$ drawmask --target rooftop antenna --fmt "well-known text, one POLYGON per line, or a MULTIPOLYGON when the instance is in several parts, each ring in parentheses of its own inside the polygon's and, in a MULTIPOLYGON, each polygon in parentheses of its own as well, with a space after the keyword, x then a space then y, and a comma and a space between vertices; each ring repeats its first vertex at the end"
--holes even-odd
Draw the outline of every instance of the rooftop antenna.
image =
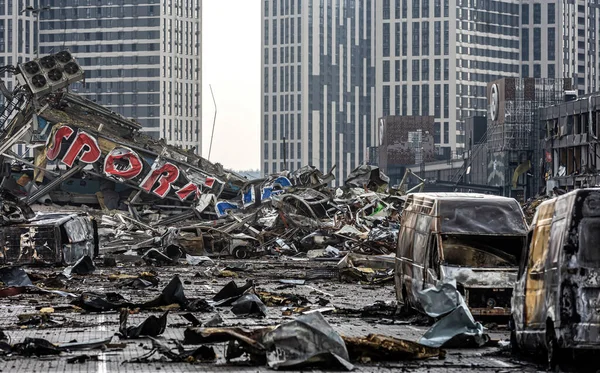
POLYGON ((209 148, 208 159, 210 162, 210 157, 212 148, 212 144, 214 135, 214 131, 216 122, 217 112, 217 107, 216 102, 212 88, 212 87, 209 83, 209 86, 215 109, 214 116, 212 131, 210 144, 209 148))

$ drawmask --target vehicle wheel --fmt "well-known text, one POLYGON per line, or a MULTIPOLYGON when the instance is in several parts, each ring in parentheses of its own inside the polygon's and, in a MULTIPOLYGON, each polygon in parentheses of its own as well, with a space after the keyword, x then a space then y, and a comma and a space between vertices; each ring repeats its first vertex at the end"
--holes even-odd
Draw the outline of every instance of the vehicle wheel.
POLYGON ((559 361, 560 351, 553 324, 549 321, 546 326, 546 347, 548 368, 551 372, 557 370, 559 361))
POLYGON ((249 258, 250 254, 248 250, 244 247, 238 247, 233 250, 233 256, 238 259, 245 259, 249 258))

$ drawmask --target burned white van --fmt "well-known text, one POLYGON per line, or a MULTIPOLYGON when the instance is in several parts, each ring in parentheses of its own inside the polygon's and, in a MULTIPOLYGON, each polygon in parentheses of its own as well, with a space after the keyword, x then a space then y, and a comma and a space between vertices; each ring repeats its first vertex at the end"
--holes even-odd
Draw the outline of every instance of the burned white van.
POLYGON ((456 279, 458 288, 474 316, 509 316, 514 283, 516 279, 519 260, 526 241, 527 225, 521 207, 515 199, 495 196, 467 193, 417 193, 408 195, 402 214, 395 264, 396 293, 399 303, 422 312, 423 308, 419 301, 418 292, 435 285, 440 281, 456 279))
POLYGON ((538 206, 532 225, 527 247, 520 264, 518 279, 516 283, 512 307, 512 319, 514 327, 511 334, 511 342, 514 349, 546 352, 549 365, 554 368, 562 350, 600 350, 600 188, 579 189, 544 202, 538 206))

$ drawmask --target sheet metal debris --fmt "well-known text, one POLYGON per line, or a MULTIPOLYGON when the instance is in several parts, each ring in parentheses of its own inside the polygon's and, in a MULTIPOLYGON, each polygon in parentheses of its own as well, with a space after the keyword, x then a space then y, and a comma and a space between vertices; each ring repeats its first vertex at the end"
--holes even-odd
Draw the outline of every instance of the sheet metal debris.
POLYGON ((227 353, 228 360, 240 356, 244 353, 249 354, 252 361, 261 364, 267 364, 270 368, 282 369, 318 366, 330 367, 335 366, 347 370, 352 370, 353 366, 349 361, 349 355, 342 337, 331 327, 319 312, 315 312, 308 315, 301 315, 293 321, 276 326, 251 330, 239 328, 186 328, 184 344, 204 344, 229 342, 227 353))
POLYGON ((245 294, 235 301, 232 305, 231 311, 238 316, 254 316, 265 317, 267 314, 267 309, 263 302, 254 294, 245 294))
POLYGON ((490 339, 488 335, 484 333, 484 329, 481 323, 475 321, 468 308, 462 296, 457 290, 455 281, 446 282, 441 284, 435 288, 426 289, 418 294, 425 311, 431 317, 437 318, 442 317, 419 340, 420 344, 431 347, 465 347, 469 346, 480 347, 486 344, 490 339))
POLYGON ((73 274, 81 275, 85 275, 90 274, 94 272, 96 268, 94 263, 90 257, 86 255, 81 258, 75 263, 71 266, 65 268, 64 273, 67 277, 73 274))
POLYGON ((291 322, 283 324, 265 334, 262 340, 267 352, 267 364, 272 368, 278 369, 283 368, 297 368, 317 365, 321 364, 329 367, 336 366, 348 370, 353 370, 353 365, 348 361, 350 360, 346 346, 342 338, 327 322, 320 313, 316 312, 308 315, 301 315, 291 322))
POLYGON ((127 339, 132 339, 142 337, 156 337, 164 333, 167 325, 167 318, 170 311, 166 311, 161 317, 158 317, 151 315, 142 322, 135 326, 128 326, 129 309, 122 309, 120 312, 119 331, 122 338, 127 339))

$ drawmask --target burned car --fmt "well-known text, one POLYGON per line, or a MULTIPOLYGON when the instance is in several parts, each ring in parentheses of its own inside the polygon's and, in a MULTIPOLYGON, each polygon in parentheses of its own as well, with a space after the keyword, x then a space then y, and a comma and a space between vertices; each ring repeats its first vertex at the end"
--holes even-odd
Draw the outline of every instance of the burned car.
POLYGON ((0 238, 3 245, 0 254, 0 261, 4 264, 56 264, 71 265, 84 256, 95 257, 99 252, 97 223, 91 215, 84 213, 37 213, 33 218, 24 223, 5 226, 0 229, 0 238))
POLYGON ((419 300, 419 292, 435 285, 441 281, 456 280, 458 289, 462 294, 472 314, 476 317, 510 315, 510 303, 520 257, 526 241, 527 227, 521 207, 515 199, 510 198, 468 193, 417 193, 408 195, 402 214, 395 264, 396 295, 399 303, 409 308, 424 312, 419 300))
POLYGON ((600 189, 579 189, 544 202, 538 206, 528 238, 529 244, 521 260, 512 303, 512 321, 511 342, 514 349, 546 351, 549 365, 554 369, 561 351, 565 349, 586 350, 591 349, 600 350, 600 251, 598 247, 600 240, 600 189))

